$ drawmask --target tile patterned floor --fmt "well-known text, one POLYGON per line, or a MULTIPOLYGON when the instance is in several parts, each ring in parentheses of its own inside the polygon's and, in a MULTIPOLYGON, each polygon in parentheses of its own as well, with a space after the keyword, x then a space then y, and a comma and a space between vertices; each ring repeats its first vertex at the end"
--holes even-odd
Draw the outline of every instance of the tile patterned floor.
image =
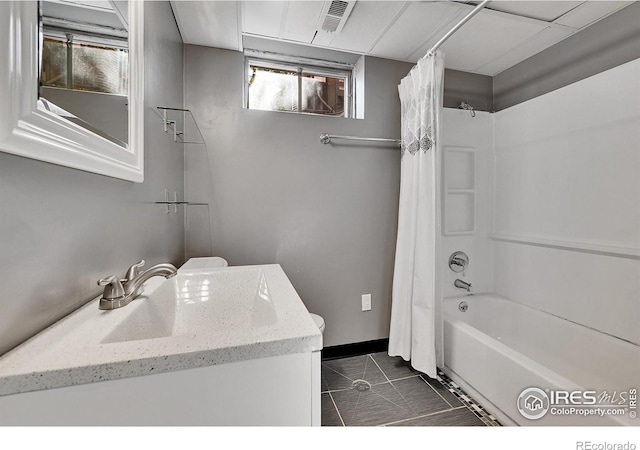
POLYGON ((499 426, 498 422, 440 371, 437 379, 433 379, 422 373, 417 371, 399 357, 391 357, 385 352, 366 355, 323 361, 322 366, 322 426, 499 426))

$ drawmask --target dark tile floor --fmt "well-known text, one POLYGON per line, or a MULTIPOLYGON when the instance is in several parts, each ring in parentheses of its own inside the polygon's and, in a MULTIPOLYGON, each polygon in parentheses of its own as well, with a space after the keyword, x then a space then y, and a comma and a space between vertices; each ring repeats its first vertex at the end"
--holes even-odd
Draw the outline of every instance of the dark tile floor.
POLYGON ((499 423, 442 373, 435 380, 417 371, 399 357, 391 357, 385 352, 366 355, 323 361, 322 366, 322 426, 482 426, 499 425, 499 423))

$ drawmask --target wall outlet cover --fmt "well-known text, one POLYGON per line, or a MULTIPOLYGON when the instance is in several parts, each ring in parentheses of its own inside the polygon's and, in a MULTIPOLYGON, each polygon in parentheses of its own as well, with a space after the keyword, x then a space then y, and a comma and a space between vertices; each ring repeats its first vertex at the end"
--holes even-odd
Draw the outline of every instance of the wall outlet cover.
POLYGON ((363 294, 362 297, 362 311, 370 311, 371 309, 371 294, 363 294))

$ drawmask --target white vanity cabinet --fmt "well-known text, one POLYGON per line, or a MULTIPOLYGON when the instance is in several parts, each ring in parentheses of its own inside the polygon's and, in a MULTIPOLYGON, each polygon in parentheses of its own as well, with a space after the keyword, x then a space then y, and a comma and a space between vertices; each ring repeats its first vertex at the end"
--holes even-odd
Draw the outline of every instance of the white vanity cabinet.
POLYGON ((111 311, 99 311, 96 299, 0 358, 0 425, 225 425, 281 425, 320 426, 320 352, 323 338, 279 264, 259 266, 225 267, 203 270, 181 271, 172 279, 153 278, 147 283, 144 294, 126 307, 111 311))
POLYGON ((242 426, 320 426, 320 351, 291 354, 142 376, 9 395, 0 397, 0 425, 78 425, 197 426, 201 425, 242 426))

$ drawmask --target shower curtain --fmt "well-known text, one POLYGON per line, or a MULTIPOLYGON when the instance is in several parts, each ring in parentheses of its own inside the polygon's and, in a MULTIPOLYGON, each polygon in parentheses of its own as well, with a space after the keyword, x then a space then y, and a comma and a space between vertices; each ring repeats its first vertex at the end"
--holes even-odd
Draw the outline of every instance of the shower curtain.
POLYGON ((414 368, 432 377, 436 377, 436 352, 435 315, 437 204, 436 193, 436 152, 439 140, 439 125, 442 106, 443 88, 443 54, 439 51, 432 56, 424 56, 398 86, 401 103, 401 176, 398 226, 392 296, 392 304, 389 346, 389 356, 400 356, 411 363, 414 368))

